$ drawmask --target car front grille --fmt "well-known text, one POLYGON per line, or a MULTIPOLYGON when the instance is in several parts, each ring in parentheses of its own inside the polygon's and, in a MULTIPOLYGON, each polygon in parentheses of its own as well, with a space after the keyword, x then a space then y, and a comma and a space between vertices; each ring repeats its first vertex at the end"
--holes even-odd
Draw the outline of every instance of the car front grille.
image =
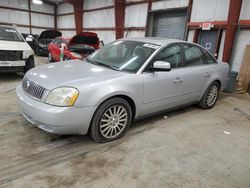
POLYGON ((45 88, 37 84, 32 81, 31 81, 26 78, 24 78, 22 83, 22 87, 26 93, 27 93, 33 97, 37 99, 41 100, 46 90, 45 88))
POLYGON ((23 52, 21 51, 16 51, 4 50, 0 50, 0 61, 17 61, 22 60, 22 58, 23 52))

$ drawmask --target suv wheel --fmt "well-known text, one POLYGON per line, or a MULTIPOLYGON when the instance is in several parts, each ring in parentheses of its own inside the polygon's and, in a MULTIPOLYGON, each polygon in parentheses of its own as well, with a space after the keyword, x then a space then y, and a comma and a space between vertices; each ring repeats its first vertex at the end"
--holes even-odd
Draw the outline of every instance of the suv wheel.
POLYGON ((116 97, 109 100, 103 103, 97 110, 94 115, 91 123, 90 134, 91 136, 94 141, 100 143, 112 141, 121 138, 125 134, 131 123, 132 117, 132 111, 130 106, 128 102, 125 100, 121 98, 116 97))

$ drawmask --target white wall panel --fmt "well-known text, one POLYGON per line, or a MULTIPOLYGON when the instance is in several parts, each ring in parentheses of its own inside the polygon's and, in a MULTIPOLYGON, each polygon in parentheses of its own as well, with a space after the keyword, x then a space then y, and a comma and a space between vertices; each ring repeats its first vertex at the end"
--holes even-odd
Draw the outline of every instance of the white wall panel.
POLYGON ((39 14, 33 13, 31 13, 31 22, 33 26, 38 26, 49 27, 53 27, 54 29, 54 16, 46 15, 39 14))
POLYGON ((64 16, 61 16, 57 17, 57 25, 58 23, 57 27, 60 28, 75 28, 75 20, 74 15, 68 15, 64 16))
POLYGON ((43 32, 45 29, 32 28, 32 34, 36 34, 40 35, 42 31, 43 32))
POLYGON ((28 12, 18 11, 13 10, 3 9, 0 8, 0 22, 9 23, 23 24, 27 24, 28 26, 29 22, 29 16, 28 12))
POLYGON ((96 31, 92 30, 94 31, 90 31, 93 32, 97 33, 100 40, 104 41, 104 44, 107 44, 115 40, 115 31, 96 31))
POLYGON ((187 41, 189 42, 193 42, 194 30, 189 30, 188 32, 188 36, 187 41))
POLYGON ((242 20, 249 20, 250 18, 250 0, 243 0, 241 11, 240 18, 242 20))
POLYGON ((148 5, 146 4, 137 4, 139 5, 134 5, 126 6, 125 13, 125 27, 145 27, 146 25, 147 13, 147 9, 148 5))
POLYGON ((152 10, 167 9, 172 8, 187 7, 188 5, 188 0, 164 0, 162 1, 153 2, 152 5, 152 10))
POLYGON ((246 45, 249 45, 250 43, 250 30, 241 30, 236 37, 235 44, 233 53, 232 53, 233 55, 231 63, 232 65, 232 71, 234 71, 239 72, 243 59, 243 58, 245 51, 246 45))
POLYGON ((99 8, 101 7, 114 5, 114 4, 113 0, 84 0, 84 4, 83 5, 84 9, 90 9, 99 8))
POLYGON ((26 34, 30 33, 30 29, 27 27, 18 27, 16 28, 18 32, 19 31, 21 33, 28 33, 26 34))
POLYGON ((191 16, 191 22, 195 22, 214 21, 223 21, 227 20, 228 13, 229 7, 229 1, 231 0, 208 0, 210 1, 204 0, 194 0, 193 2, 193 6, 191 16))
POLYGON ((83 28, 89 28, 109 27, 113 27, 115 26, 114 15, 114 10, 113 8, 111 9, 107 9, 91 12, 87 12, 83 14, 83 28))
POLYGON ((0 6, 3 6, 15 8, 25 9, 28 10, 28 1, 26 0, 0 0, 0 6))
POLYGON ((64 4, 59 4, 57 8, 57 13, 60 14, 70 13, 74 12, 74 9, 72 4, 68 3, 62 3, 64 4))
POLYGON ((72 36, 76 35, 76 31, 68 31, 62 30, 64 31, 60 30, 59 30, 62 34, 63 37, 74 37, 72 36))
POLYGON ((222 38, 221 36, 221 41, 219 50, 218 59, 220 61, 222 61, 223 53, 224 48, 225 38, 226 31, 224 30, 223 29, 222 38))
POLYGON ((145 31, 125 31, 124 34, 124 38, 128 38, 141 37, 145 37, 145 31))
POLYGON ((43 3, 42 5, 37 5, 31 2, 31 10, 36 11, 48 13, 50 13, 54 14, 54 6, 43 3))

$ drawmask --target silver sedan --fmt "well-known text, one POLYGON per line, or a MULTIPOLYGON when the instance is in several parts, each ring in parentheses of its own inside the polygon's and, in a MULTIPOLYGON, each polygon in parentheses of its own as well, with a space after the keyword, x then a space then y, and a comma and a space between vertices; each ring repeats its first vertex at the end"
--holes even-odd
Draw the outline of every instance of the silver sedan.
POLYGON ((195 44, 183 41, 159 38, 135 38, 133 39, 124 39, 115 41, 95 52, 84 61, 76 60, 44 65, 34 68, 26 73, 22 83, 16 90, 18 102, 24 117, 33 124, 48 132, 60 134, 88 134, 97 142, 106 142, 116 140, 124 135, 133 120, 171 109, 195 103, 198 103, 201 108, 208 109, 212 108, 216 103, 220 90, 223 90, 227 84, 229 67, 227 63, 219 62, 205 49, 195 44))

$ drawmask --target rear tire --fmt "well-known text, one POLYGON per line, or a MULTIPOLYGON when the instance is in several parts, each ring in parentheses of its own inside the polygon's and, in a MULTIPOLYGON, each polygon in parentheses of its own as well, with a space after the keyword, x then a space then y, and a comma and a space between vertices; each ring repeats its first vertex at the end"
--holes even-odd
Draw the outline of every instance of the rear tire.
POLYGON ((116 97, 106 101, 98 107, 92 119, 90 130, 90 135, 93 140, 98 143, 101 143, 113 141, 118 139, 124 136, 131 123, 132 119, 132 111, 130 106, 128 102, 122 98, 116 97))
POLYGON ((204 109, 209 109, 213 108, 217 101, 219 95, 220 87, 219 83, 216 81, 212 83, 211 83, 204 94, 200 102, 199 101, 199 106, 204 109))
POLYGON ((31 69, 35 67, 34 57, 32 56, 30 56, 26 61, 25 63, 24 72, 25 73, 31 69))

